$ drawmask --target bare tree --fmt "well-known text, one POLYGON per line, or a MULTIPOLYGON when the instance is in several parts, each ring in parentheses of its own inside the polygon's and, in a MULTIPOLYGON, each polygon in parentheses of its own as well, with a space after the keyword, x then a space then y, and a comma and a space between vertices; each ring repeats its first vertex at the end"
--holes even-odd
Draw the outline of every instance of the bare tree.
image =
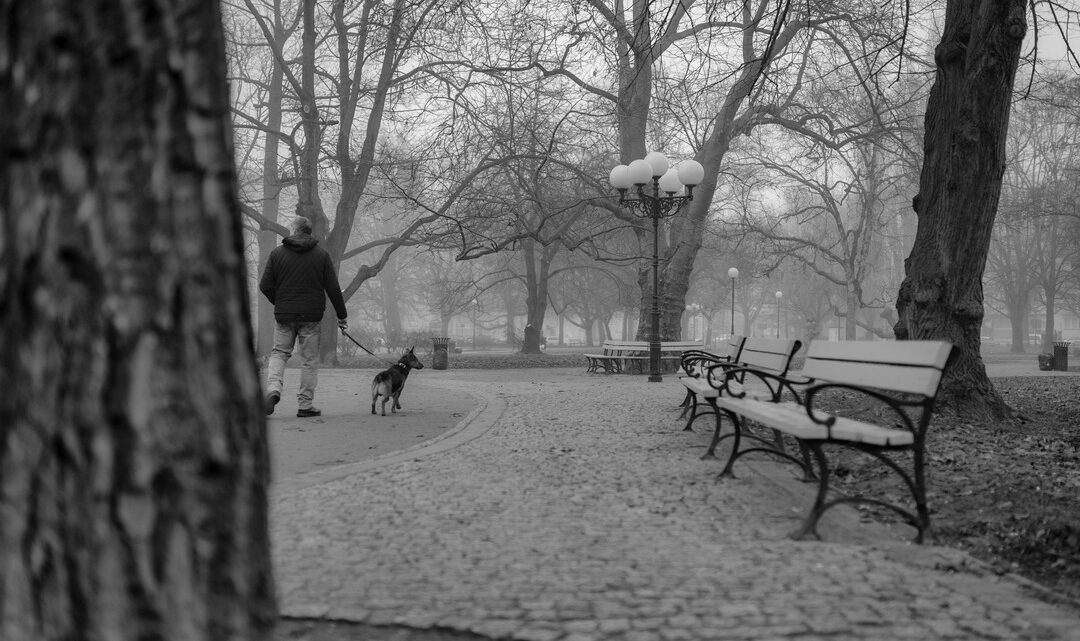
MULTIPOLYGON (((248 211, 257 212, 261 224, 253 225, 258 244, 258 265, 264 265, 280 237, 274 228, 279 222, 283 185, 280 167, 280 152, 285 105, 284 68, 272 51, 281 50, 292 36, 298 24, 298 13, 292 21, 287 21, 282 0, 273 0, 266 25, 271 44, 268 49, 263 34, 242 18, 244 14, 227 2, 223 4, 227 11, 229 68, 235 85, 242 89, 233 93, 234 130, 248 133, 253 152, 262 147, 261 166, 255 169, 246 155, 239 160, 240 167, 252 174, 251 186, 242 185, 241 197, 248 211)), ((257 354, 268 354, 272 346, 275 327, 272 304, 262 296, 255 296, 257 354)))
POLYGON ((898 294, 896 336, 902 339, 945 339, 955 344, 954 358, 944 376, 940 398, 976 418, 991 420, 1009 416, 1008 408, 989 380, 980 353, 981 328, 984 314, 982 280, 1005 169, 1005 146, 1013 87, 1026 26, 1027 3, 1020 0, 948 0, 941 43, 935 48, 936 78, 928 100, 925 131, 925 156, 918 195, 912 201, 919 220, 915 243, 905 264, 906 276, 898 294))
POLYGON ((52 0, 36 4, 0 3, 0 214, 4 261, 0 265, 2 352, 0 415, 0 581, 0 639, 265 639, 276 618, 267 525, 268 453, 249 320, 219 4, 194 0, 161 0, 150 11, 137 2, 52 0))
POLYGON ((820 145, 808 154, 813 161, 809 167, 802 163, 760 158, 756 164, 781 180, 774 188, 785 188, 785 202, 775 216, 761 213, 752 217, 745 210, 740 225, 763 242, 767 252, 779 262, 785 260, 802 264, 843 293, 844 304, 837 311, 848 317, 846 338, 853 341, 861 309, 868 308, 883 309, 884 303, 876 294, 887 289, 893 292, 899 283, 888 279, 886 254, 902 248, 889 241, 894 219, 898 215, 900 199, 898 190, 910 185, 910 176, 904 173, 904 165, 878 144, 885 133, 880 131, 831 153, 820 145))
POLYGON ((637 301, 631 295, 633 284, 632 275, 626 267, 616 265, 578 264, 567 264, 558 273, 553 285, 553 304, 565 321, 584 330, 587 346, 593 346, 596 340, 615 338, 626 339, 625 326, 616 334, 611 324, 617 312, 623 312, 624 316, 636 309, 632 304, 637 301))
MULTIPOLYGON (((607 39, 604 48, 613 48, 618 85, 614 92, 586 83, 583 73, 574 76, 583 86, 615 107, 612 113, 619 130, 619 158, 624 163, 643 156, 650 141, 654 147, 690 151, 705 168, 705 180, 695 191, 695 200, 665 227, 660 250, 663 268, 660 278, 662 340, 677 338, 685 297, 725 158, 739 138, 798 106, 812 53, 853 43, 872 53, 895 46, 880 25, 896 18, 882 11, 853 22, 852 15, 833 4, 815 16, 801 5, 765 1, 734 4, 683 2, 655 13, 655 3, 641 2, 612 10, 601 0, 589 0, 600 19, 593 24, 599 37, 607 39), (670 127, 666 130, 649 130, 649 117, 670 127), (653 94, 660 96, 661 113, 653 117, 653 94), (721 64, 725 60, 735 60, 733 67, 721 64)), ((651 227, 646 221, 623 214, 634 226, 642 246, 651 241, 651 227)), ((644 315, 652 306, 644 303, 651 292, 649 267, 643 266, 640 275, 644 315)))
POLYGON ((1028 333, 1028 318, 1032 303, 1032 293, 1036 286, 1036 240, 1029 223, 1006 206, 996 222, 993 240, 989 253, 984 281, 989 285, 990 291, 986 305, 1010 319, 1012 330, 1012 353, 1023 353, 1028 333))
MULTIPOLYGON (((1056 333, 1055 323, 1056 305, 1069 288, 1073 267, 1080 258, 1080 249, 1068 233, 1080 218, 1075 210, 1077 199, 1076 174, 1080 157, 1077 151, 1080 140, 1080 123, 1076 119, 1075 111, 1059 108, 1046 101, 1030 100, 1020 105, 1013 119, 1014 138, 1022 138, 1028 153, 1018 157, 1010 165, 1009 173, 1017 173, 1030 203, 1028 214, 1033 229, 1035 244, 1032 258, 1045 314, 1042 348, 1043 352, 1051 352, 1056 333)), ((1056 95, 1077 95, 1076 83, 1058 79, 1041 90, 1056 95)))
MULTIPOLYGON (((301 40, 298 47, 282 37, 276 25, 282 5, 275 5, 270 15, 265 15, 252 0, 243 0, 243 7, 258 26, 283 76, 287 100, 295 104, 279 130, 249 115, 242 116, 247 124, 265 129, 269 141, 274 136, 284 144, 290 166, 284 181, 296 190, 296 212, 313 220, 316 235, 322 238, 336 266, 354 257, 370 261, 357 266, 342 277, 346 300, 366 281, 377 275, 399 248, 412 245, 427 224, 442 220, 443 211, 410 216, 390 237, 376 237, 358 244, 354 242, 355 225, 363 202, 365 215, 380 210, 374 203, 371 183, 379 162, 386 164, 388 173, 395 171, 392 158, 380 158, 386 122, 399 118, 393 107, 402 101, 417 98, 404 96, 403 89, 417 84, 430 57, 425 51, 425 34, 432 16, 455 11, 453 6, 433 1, 414 3, 398 0, 388 4, 369 0, 358 3, 335 2, 324 6, 314 0, 302 0, 297 4, 301 40), (328 213, 324 200, 331 201, 332 215, 328 213)), ((284 236, 286 228, 265 216, 262 210, 250 206, 244 211, 260 227, 284 236)), ((335 360, 336 332, 324 328, 322 346, 323 360, 335 360)))

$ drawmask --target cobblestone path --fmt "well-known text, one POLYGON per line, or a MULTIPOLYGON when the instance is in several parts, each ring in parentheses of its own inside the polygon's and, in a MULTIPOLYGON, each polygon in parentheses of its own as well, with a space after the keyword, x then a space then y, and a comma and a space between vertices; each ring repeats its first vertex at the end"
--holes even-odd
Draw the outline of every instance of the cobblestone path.
POLYGON ((571 370, 518 370, 509 372, 449 372, 442 384, 486 399, 486 410, 473 418, 461 443, 427 455, 421 448, 404 458, 316 484, 300 484, 277 491, 272 508, 272 535, 282 610, 285 615, 467 631, 495 638, 543 641, 785 639, 841 641, 851 639, 1080 639, 1080 617, 1074 609, 1051 606, 1025 594, 1019 583, 991 575, 962 554, 940 548, 905 545, 891 538, 865 545, 866 532, 826 534, 826 542, 795 542, 786 538, 809 503, 782 491, 750 468, 739 470, 739 479, 717 480, 718 462, 698 460, 708 440, 706 419, 697 432, 683 432, 677 418, 681 387, 672 379, 650 384, 641 377, 590 376, 571 370))

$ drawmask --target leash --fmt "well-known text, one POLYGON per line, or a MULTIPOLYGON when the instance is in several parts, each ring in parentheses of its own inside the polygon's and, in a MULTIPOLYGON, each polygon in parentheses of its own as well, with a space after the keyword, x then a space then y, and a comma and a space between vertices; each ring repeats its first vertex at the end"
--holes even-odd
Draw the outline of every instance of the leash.
POLYGON ((371 351, 354 338, 342 327, 341 333, 364 351, 376 358, 378 360, 384 363, 392 366, 396 364, 380 357, 371 351))

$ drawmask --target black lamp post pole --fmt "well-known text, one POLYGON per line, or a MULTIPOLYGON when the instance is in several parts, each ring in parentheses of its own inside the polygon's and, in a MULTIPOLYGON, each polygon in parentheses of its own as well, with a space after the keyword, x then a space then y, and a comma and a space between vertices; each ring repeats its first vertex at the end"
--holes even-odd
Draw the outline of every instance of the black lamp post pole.
POLYGON ((653 286, 652 303, 652 313, 649 351, 650 373, 648 382, 662 382, 662 377, 660 371, 660 309, 658 275, 659 264, 658 247, 658 228, 661 215, 658 182, 654 178, 654 188, 656 196, 650 199, 649 208, 649 213, 652 220, 653 232, 652 265, 653 286))
POLYGON ((735 277, 731 277, 731 335, 734 336, 735 334, 735 277))

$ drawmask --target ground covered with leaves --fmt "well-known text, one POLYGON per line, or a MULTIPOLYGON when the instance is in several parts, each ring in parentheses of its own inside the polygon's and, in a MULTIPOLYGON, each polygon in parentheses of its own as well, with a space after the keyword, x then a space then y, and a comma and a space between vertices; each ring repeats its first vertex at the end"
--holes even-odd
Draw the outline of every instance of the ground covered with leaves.
MULTIPOLYGON (((936 543, 965 550, 992 565, 997 572, 1014 572, 1073 599, 1080 599, 1080 376, 994 378, 994 385, 1023 420, 1013 425, 979 425, 945 408, 934 416, 927 439, 929 502, 936 543)), ((831 458, 838 478, 834 485, 840 492, 868 492, 873 495, 894 498, 902 491, 880 463, 846 450, 837 450, 831 458)))

